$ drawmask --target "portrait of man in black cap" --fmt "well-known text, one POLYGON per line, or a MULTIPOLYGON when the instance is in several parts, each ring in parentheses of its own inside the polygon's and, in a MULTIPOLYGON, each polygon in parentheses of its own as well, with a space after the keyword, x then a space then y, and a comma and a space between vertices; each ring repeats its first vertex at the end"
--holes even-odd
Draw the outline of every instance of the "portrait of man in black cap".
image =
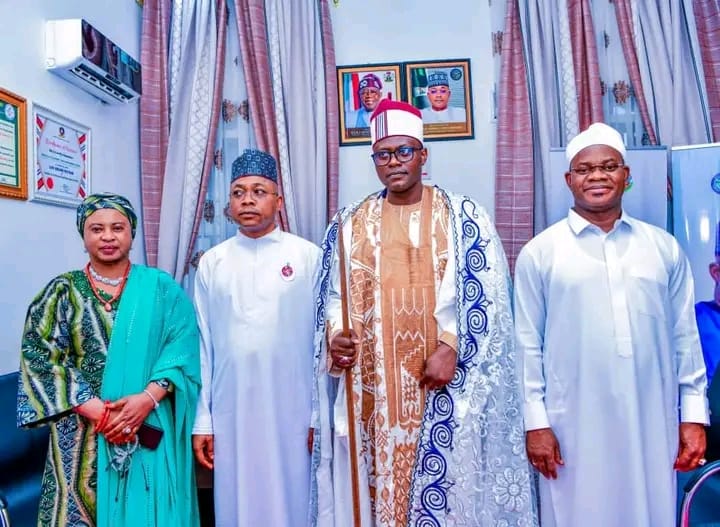
POLYGON ((452 94, 449 81, 448 74, 441 70, 437 70, 428 74, 428 83, 426 95, 431 107, 421 109, 423 121, 426 124, 449 122, 464 122, 466 119, 466 112, 464 108, 450 105, 450 99, 452 94))

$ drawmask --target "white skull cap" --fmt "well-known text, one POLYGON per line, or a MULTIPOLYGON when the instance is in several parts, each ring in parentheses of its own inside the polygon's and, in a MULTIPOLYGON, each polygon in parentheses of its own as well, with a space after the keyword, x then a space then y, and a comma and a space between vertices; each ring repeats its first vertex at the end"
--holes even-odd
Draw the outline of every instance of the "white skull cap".
POLYGON ((600 122, 592 124, 584 131, 575 136, 568 144, 566 148, 566 156, 568 163, 582 150, 587 147, 595 145, 606 145, 618 151, 624 158, 626 154, 626 148, 621 134, 615 129, 603 123, 600 122))

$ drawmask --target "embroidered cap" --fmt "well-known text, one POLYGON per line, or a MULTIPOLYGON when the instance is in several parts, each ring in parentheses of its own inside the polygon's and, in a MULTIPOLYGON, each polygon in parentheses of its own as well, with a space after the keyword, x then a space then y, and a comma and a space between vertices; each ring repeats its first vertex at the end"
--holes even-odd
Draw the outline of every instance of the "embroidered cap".
POLYGON ((371 141, 373 144, 382 139, 392 136, 408 136, 414 138, 423 143, 423 124, 420 110, 405 102, 391 100, 389 99, 382 99, 371 116, 370 123, 371 141))
POLYGON ((78 231, 82 237, 84 233, 84 226, 88 217, 98 210, 111 208, 118 211, 128 218, 131 228, 131 237, 135 237, 137 222, 137 216, 132 205, 128 199, 120 195, 107 193, 98 193, 87 196, 77 208, 76 213, 76 224, 78 231))
POLYGON ((595 145, 607 145, 619 152, 624 159, 626 153, 626 149, 623 138, 618 131, 606 124, 598 122, 592 124, 584 131, 575 136, 568 144, 566 148, 566 158, 569 164, 575 156, 583 149, 595 145))
POLYGON ((428 75, 428 87, 441 86, 449 86, 448 76, 445 72, 441 71, 436 71, 428 75))
POLYGON ((242 155, 233 162, 231 172, 231 182, 241 177, 248 176, 259 176, 267 178, 276 183, 277 183, 277 165, 275 160, 272 155, 262 151, 253 149, 246 149, 242 155))
POLYGON ((365 88, 371 87, 382 91, 382 83, 379 77, 375 74, 369 73, 362 77, 359 83, 358 88, 358 93, 362 91, 365 88))

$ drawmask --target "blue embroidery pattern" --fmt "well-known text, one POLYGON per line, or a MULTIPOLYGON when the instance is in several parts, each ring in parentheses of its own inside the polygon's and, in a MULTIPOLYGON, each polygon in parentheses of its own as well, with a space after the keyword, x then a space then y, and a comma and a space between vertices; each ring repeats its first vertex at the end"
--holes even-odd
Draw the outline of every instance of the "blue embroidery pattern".
MULTIPOLYGON (((451 521, 459 525, 506 525, 510 527, 537 527, 524 444, 512 347, 512 332, 507 285, 509 281, 501 248, 488 217, 480 205, 466 197, 451 195, 435 187, 450 208, 450 227, 454 242, 447 248, 453 252, 456 264, 455 287, 458 345, 458 364, 453 380, 444 389, 431 391, 427 396, 411 483, 407 526, 416 527, 444 527, 451 521)), ((338 213, 329 227, 322 247, 321 296, 316 305, 316 374, 325 367, 319 360, 325 356, 324 322, 338 230, 338 217, 347 220, 363 200, 338 213)), ((333 448, 327 431, 322 438, 316 428, 312 469, 314 476, 321 467, 324 488, 333 469, 331 458, 320 456, 321 450, 333 448)), ((323 522, 333 514, 326 508, 333 505, 318 495, 318 479, 313 477, 311 493, 310 525, 317 525, 321 498, 323 522)), ((318 395, 332 402, 333 381, 313 386, 313 407, 318 410, 318 395)), ((327 408, 321 423, 331 431, 333 423, 327 421, 327 408)), ((384 197, 382 193, 373 195, 375 199, 384 197)))
POLYGON ((447 494, 452 485, 447 478, 447 461, 442 451, 450 448, 453 440, 453 430, 455 426, 453 421, 454 405, 446 387, 429 396, 423 421, 423 428, 418 449, 418 460, 415 467, 411 492, 411 497, 417 494, 415 487, 420 478, 431 478, 430 482, 419 490, 421 510, 417 511, 410 507, 408 511, 409 525, 425 527, 438 527, 442 525, 436 516, 444 517, 448 511, 447 494), (429 424, 429 432, 425 432, 429 424))
MULTIPOLYGON (((315 379, 318 378, 323 346, 324 327, 327 293, 329 289, 330 271, 333 260, 333 249, 336 244, 339 224, 338 219, 344 212, 340 210, 329 226, 321 246, 322 256, 320 274, 321 278, 320 287, 316 302, 314 359, 315 379)), ((313 423, 314 431, 311 464, 311 474, 316 474, 320 463, 321 435, 321 428, 318 423, 313 423)), ((316 525, 318 512, 318 491, 316 478, 312 476, 311 483, 310 496, 309 519, 311 525, 316 525)), ((320 402, 317 379, 312 385, 312 408, 317 409, 320 402)))
MULTIPOLYGON (((474 364, 478 350, 478 337, 486 335, 488 330, 486 310, 488 303, 479 274, 488 269, 485 249, 489 241, 482 238, 476 219, 476 204, 465 198, 460 207, 461 233, 457 233, 457 224, 454 220, 451 225, 456 242, 453 248, 457 265, 455 281, 457 302, 459 358, 455 376, 449 385, 434 393, 429 394, 418 451, 419 458, 413 476, 411 495, 420 497, 420 510, 408 510, 409 525, 420 527, 439 527, 445 524, 443 520, 450 511, 448 504, 448 492, 453 484, 447 477, 447 457, 452 446, 454 429, 458 426, 453 416, 456 410, 453 394, 463 393, 469 368, 474 364)), ((444 199, 450 204, 450 198, 443 192, 444 199)))
MULTIPOLYGON (((331 224, 321 246, 322 252, 322 256, 320 276, 322 277, 320 287, 320 291, 327 291, 328 283, 330 279, 330 269, 332 264, 333 254, 333 248, 336 242, 339 224, 336 218, 331 224)), ((316 307, 315 329, 319 331, 322 327, 325 319, 325 299, 323 295, 318 295, 316 307)))

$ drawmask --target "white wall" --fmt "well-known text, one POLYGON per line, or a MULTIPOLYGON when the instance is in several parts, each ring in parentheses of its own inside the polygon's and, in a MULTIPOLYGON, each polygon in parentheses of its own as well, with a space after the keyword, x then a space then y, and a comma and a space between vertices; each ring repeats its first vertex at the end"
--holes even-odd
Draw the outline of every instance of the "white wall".
MULTIPOLYGON (((117 192, 126 195, 140 210, 138 105, 108 106, 44 69, 44 20, 55 18, 84 18, 139 61, 141 10, 134 0, 64 0, 60 2, 52 0, 0 0, 0 7, 5 16, 0 38, 0 86, 26 98, 30 118, 33 101, 92 129, 91 190, 117 192)), ((28 303, 52 277, 62 272, 82 266, 86 260, 81 241, 75 227, 75 209, 0 198, 0 286, 0 374, 17 369, 23 323, 28 303)), ((140 228, 131 256, 134 262, 145 263, 140 228)), ((32 163, 32 146, 28 137, 28 164, 32 163)))
MULTIPOLYGON (((490 104, 494 75, 491 34, 491 14, 489 2, 481 0, 453 0, 442 2, 431 0, 340 0, 339 7, 331 7, 337 65, 343 66, 356 64, 470 58, 475 130, 475 140, 439 141, 428 142, 431 183, 452 191, 463 193, 475 198, 492 214, 494 210, 494 157, 495 131, 490 104)), ((369 144, 340 147, 340 161, 339 204, 343 206, 379 188, 380 184, 369 156, 371 152, 369 144)))

